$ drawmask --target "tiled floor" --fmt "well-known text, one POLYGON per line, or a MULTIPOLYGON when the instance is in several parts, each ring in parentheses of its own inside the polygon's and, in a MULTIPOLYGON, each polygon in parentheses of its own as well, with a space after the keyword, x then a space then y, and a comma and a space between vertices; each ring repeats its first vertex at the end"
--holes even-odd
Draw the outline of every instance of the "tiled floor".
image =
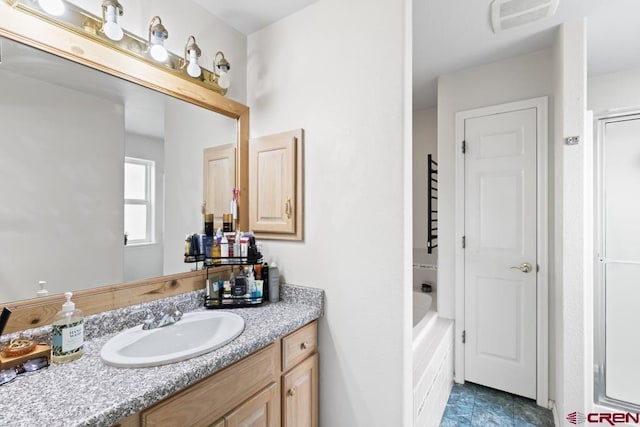
POLYGON ((550 410, 539 407, 534 400, 528 399, 467 382, 463 385, 454 384, 440 427, 495 426, 506 427, 510 426, 519 427, 550 427, 554 426, 552 414, 550 410))

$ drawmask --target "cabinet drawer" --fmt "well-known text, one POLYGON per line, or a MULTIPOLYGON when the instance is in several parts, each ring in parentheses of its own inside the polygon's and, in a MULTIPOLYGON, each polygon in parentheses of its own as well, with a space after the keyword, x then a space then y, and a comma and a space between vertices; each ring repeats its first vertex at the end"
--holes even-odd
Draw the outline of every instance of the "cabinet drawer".
POLYGON ((310 355, 316 352, 317 348, 317 320, 300 329, 287 336, 282 339, 282 370, 286 371, 299 363, 310 355))
POLYGON ((186 389, 142 412, 142 426, 165 426, 170 425, 209 426, 232 408, 236 407, 269 384, 277 380, 277 348, 273 344, 186 389))

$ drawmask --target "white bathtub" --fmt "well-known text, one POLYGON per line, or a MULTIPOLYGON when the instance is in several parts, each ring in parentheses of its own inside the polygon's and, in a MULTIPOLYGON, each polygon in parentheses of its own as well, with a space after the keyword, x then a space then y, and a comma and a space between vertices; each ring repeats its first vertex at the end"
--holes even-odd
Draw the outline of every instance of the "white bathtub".
POLYGON ((413 377, 414 399, 413 418, 415 427, 437 427, 444 411, 453 382, 453 321, 439 318, 435 309, 435 293, 427 294, 416 290, 413 294, 413 318, 414 322, 413 335, 413 377))
POLYGON ((414 328, 427 314, 431 308, 433 300, 432 294, 419 291, 413 291, 413 324, 414 328))

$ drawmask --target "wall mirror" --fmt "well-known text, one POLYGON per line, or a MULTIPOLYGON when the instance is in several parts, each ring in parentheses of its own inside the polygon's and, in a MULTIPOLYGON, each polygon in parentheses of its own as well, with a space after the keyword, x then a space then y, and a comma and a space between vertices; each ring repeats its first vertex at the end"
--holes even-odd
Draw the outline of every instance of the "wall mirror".
POLYGON ((26 300, 36 296, 38 281, 45 280, 50 293, 109 286, 190 272, 192 265, 182 263, 185 233, 199 232, 202 228, 203 174, 203 150, 227 144, 236 149, 236 184, 240 189, 238 227, 246 227, 245 208, 246 179, 243 167, 248 137, 248 108, 209 90, 165 73, 153 66, 136 64, 133 59, 29 17, 16 15, 13 20, 0 19, 2 58, 0 65, 0 120, 3 136, 0 140, 0 192, 4 201, 0 210, 0 299, 3 304, 20 300, 20 305, 38 304, 38 300, 26 300), (40 39, 45 28, 48 38, 45 43, 40 39), (124 244, 125 230, 130 243, 124 244))

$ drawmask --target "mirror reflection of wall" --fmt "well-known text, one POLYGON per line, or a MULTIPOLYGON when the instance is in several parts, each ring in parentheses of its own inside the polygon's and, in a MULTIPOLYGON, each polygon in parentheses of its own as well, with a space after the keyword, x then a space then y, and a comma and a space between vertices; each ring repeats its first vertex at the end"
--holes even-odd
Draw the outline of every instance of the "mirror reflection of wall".
POLYGON ((181 261, 185 234, 201 231, 202 226, 201 205, 203 197, 203 149, 237 141, 235 120, 6 39, 2 39, 3 59, 0 68, 0 192, 3 202, 0 207, 0 254, 12 254, 0 257, 0 303, 35 297, 39 280, 45 280, 50 294, 114 284, 188 271, 192 266, 181 261), (152 162, 155 177, 149 182, 148 205, 142 206, 137 194, 127 203, 128 223, 149 230, 148 241, 124 245, 125 223, 125 158, 152 162), (152 205, 153 215, 143 215, 152 205))

